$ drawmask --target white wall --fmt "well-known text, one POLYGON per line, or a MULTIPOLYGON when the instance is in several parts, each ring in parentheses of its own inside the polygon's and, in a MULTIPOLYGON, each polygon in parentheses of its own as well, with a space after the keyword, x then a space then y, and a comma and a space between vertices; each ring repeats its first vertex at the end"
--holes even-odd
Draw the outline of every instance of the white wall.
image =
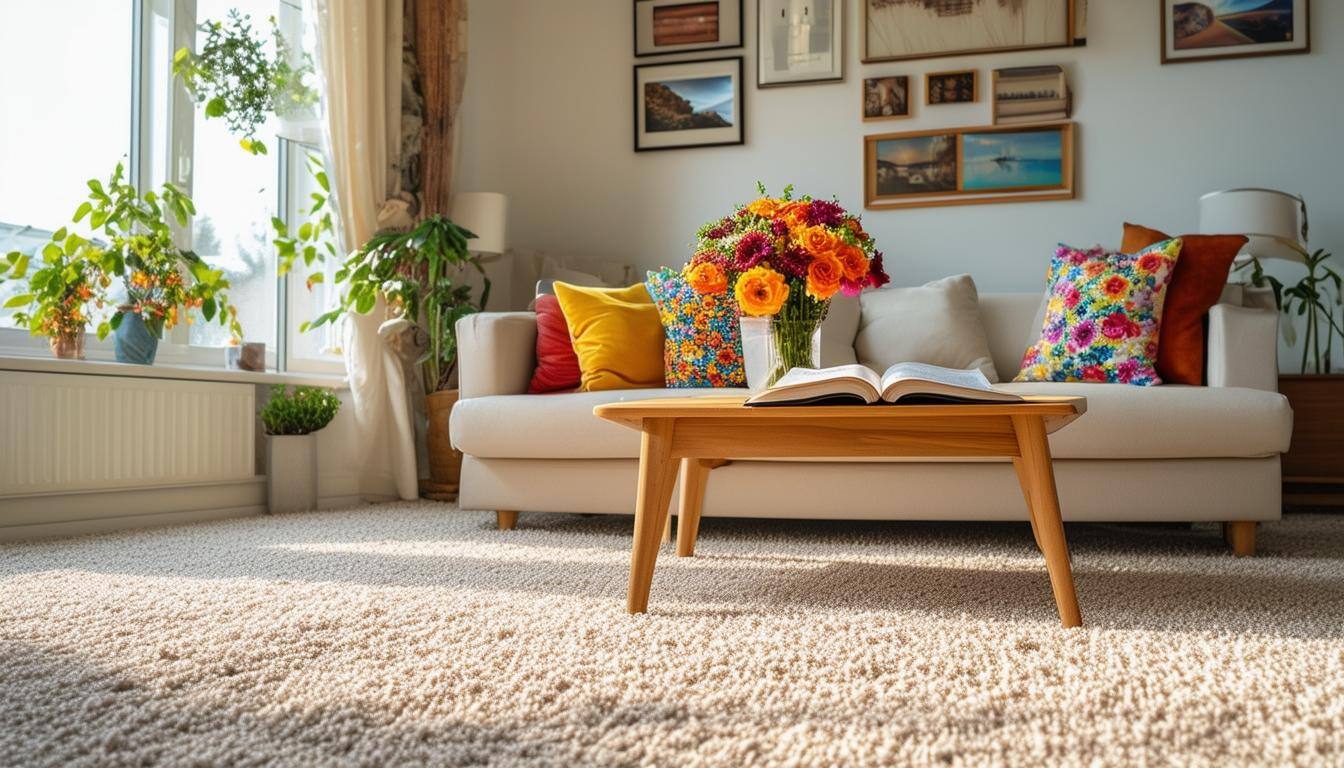
POLYGON ((1118 245, 1124 219, 1179 233, 1197 227, 1197 198, 1206 191, 1235 186, 1265 186, 1305 194, 1312 216, 1312 243, 1344 253, 1344 10, 1338 0, 1312 2, 1312 54, 1160 66, 1157 0, 1090 0, 1087 47, 868 65, 858 63, 858 0, 846 0, 846 78, 843 83, 760 90, 755 87, 755 0, 746 0, 746 146, 640 153, 632 151, 632 3, 628 0, 471 0, 469 73, 464 103, 458 189, 502 191, 512 198, 510 237, 512 246, 624 259, 646 268, 684 263, 697 226, 752 198, 757 178, 775 190, 792 181, 800 191, 821 197, 836 195, 852 210, 862 210, 862 137, 868 133, 989 124, 986 82, 991 68, 1051 63, 1065 64, 1075 96, 1075 119, 1079 126, 1079 197, 1073 201, 865 212, 865 225, 888 255, 887 264, 896 284, 916 284, 952 273, 970 272, 983 290, 1037 290, 1054 243, 1118 245), (914 118, 865 124, 859 118, 860 79, 883 74, 908 74, 918 81, 914 118), (970 67, 981 70, 983 99, 975 105, 923 107, 923 72, 970 67))

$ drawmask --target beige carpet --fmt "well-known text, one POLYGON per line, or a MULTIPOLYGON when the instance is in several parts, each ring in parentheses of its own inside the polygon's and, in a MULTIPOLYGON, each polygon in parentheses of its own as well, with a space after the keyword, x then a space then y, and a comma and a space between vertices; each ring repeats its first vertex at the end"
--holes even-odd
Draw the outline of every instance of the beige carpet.
POLYGON ((404 504, 0 547, 0 765, 725 765, 1058 764, 1120 765, 1339 764, 1344 760, 1344 516, 1296 516, 1262 528, 1262 556, 1244 561, 1227 556, 1212 527, 1069 526, 1085 630, 1060 630, 1043 568, 1025 525, 705 521, 698 558, 660 557, 649 616, 624 614, 630 519, 523 514, 516 532, 493 531, 493 515, 428 504, 404 504))

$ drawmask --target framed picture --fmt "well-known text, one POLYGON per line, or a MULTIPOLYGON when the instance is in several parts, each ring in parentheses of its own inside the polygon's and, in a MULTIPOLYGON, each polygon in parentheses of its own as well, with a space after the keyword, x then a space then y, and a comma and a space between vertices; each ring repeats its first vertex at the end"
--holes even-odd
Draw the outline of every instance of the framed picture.
POLYGON ((1071 114, 1072 99, 1062 67, 1055 65, 1012 68, 994 70, 992 80, 992 106, 993 124, 1000 125, 1049 122, 1068 119, 1071 114))
POLYGON ((1199 2, 1159 0, 1161 10, 1162 50, 1161 63, 1170 63, 1304 53, 1310 52, 1309 0, 1203 0, 1199 2))
POLYGON ((910 79, 908 75, 873 78, 864 78, 863 83, 863 97, 862 112, 863 120, 870 121, 907 118, 911 116, 910 79))
POLYGON ((1072 15, 1075 0, 1014 0, 1010 2, 985 0, 861 0, 860 30, 863 40, 862 62, 866 63, 1005 51, 1071 46, 1075 34, 1072 15))
POLYGON ((843 0, 757 0, 758 34, 758 87, 764 87, 838 81, 843 79, 843 0))
POLYGON ((634 101, 635 151, 743 144, 744 140, 743 77, 743 57, 642 65, 634 67, 634 101))
POLYGON ((978 77, 976 69, 958 71, 927 73, 925 80, 925 105, 933 105, 964 103, 975 103, 978 99, 978 77))
POLYGON ((743 43, 742 16, 743 0, 634 0, 634 54, 638 57, 741 47, 743 43))
POLYGON ((960 128, 865 136, 865 206, 870 209, 899 208, 1072 199, 1075 195, 1074 124, 1069 123, 1047 126, 960 128))

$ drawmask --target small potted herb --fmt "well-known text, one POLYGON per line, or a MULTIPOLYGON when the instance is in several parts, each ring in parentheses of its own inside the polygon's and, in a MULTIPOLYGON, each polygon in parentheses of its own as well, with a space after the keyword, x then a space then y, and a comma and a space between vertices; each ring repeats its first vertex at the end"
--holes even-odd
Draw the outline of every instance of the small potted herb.
POLYGON ((315 433, 326 427, 340 410, 340 400, 331 390, 317 387, 297 386, 291 390, 284 385, 275 385, 260 414, 266 434, 268 505, 271 513, 315 510, 317 503, 317 457, 315 433))

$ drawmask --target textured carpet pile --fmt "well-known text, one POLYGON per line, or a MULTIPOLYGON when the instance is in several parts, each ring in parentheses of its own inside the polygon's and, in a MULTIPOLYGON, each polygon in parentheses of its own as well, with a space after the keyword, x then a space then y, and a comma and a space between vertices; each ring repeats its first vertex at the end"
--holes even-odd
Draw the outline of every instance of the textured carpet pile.
POLYGON ((1052 764, 1120 765, 1339 764, 1344 760, 1344 516, 1295 516, 1261 528, 1261 555, 1240 561, 1228 555, 1213 527, 1081 525, 1068 527, 1085 628, 1061 630, 1041 560, 1024 525, 705 520, 698 557, 680 560, 663 548, 648 615, 624 613, 630 518, 522 515, 516 532, 494 531, 493 515, 428 504, 402 504, 0 546, 0 765, 726 765, 1052 764))

